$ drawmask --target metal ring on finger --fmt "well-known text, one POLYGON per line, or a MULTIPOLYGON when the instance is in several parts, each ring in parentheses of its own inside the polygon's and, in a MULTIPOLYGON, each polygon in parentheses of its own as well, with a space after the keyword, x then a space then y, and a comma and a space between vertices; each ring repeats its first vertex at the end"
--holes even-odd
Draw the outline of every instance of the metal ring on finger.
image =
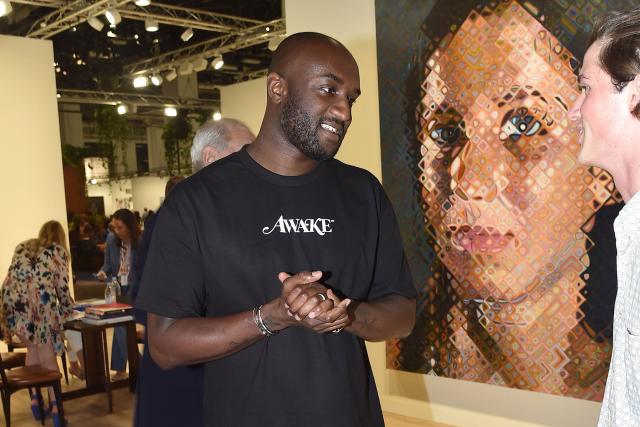
POLYGON ((323 302, 327 300, 328 300, 328 296, 324 293, 319 293, 315 295, 317 296, 317 297, 321 299, 322 302, 323 300, 323 302))

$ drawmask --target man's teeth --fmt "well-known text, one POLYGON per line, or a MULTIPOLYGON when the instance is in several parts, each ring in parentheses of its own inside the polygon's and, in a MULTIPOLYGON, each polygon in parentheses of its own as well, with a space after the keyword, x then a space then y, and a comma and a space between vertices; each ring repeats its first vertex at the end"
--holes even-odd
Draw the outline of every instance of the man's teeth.
POLYGON ((338 134, 338 130, 333 127, 327 124, 322 123, 321 126, 322 128, 331 132, 338 134))

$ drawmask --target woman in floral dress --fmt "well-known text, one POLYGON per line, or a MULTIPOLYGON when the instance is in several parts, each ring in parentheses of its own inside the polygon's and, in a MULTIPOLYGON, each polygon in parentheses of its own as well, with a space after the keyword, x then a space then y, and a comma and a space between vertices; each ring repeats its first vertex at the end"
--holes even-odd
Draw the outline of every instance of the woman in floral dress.
MULTIPOLYGON (((13 336, 18 336, 27 346, 26 365, 39 365, 52 370, 59 370, 56 355, 64 351, 62 331, 64 322, 70 317, 73 311, 73 300, 69 293, 68 283, 69 271, 69 258, 64 229, 58 221, 49 221, 41 227, 38 238, 20 243, 15 250, 8 274, 2 286, 1 299, 3 337, 8 341, 13 336)), ((52 404, 51 410, 56 425, 62 425, 56 416, 57 409, 51 388, 48 395, 52 404)), ((32 396, 32 409, 37 420, 41 417, 36 398, 32 396)))

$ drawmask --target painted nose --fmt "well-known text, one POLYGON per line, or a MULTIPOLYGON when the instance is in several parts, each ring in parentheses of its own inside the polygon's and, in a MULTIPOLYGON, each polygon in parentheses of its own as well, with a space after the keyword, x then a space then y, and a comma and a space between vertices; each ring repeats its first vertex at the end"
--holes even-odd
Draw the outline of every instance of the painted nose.
POLYGON ((451 191, 466 200, 473 200, 490 202, 497 196, 498 188, 496 181, 496 172, 490 173, 486 170, 486 166, 479 162, 481 155, 473 146, 473 143, 469 141, 465 145, 457 157, 453 159, 449 170, 451 178, 451 191), (480 165, 480 172, 473 173, 473 180, 479 181, 480 186, 473 182, 465 182, 470 180, 468 174, 474 162, 480 165))

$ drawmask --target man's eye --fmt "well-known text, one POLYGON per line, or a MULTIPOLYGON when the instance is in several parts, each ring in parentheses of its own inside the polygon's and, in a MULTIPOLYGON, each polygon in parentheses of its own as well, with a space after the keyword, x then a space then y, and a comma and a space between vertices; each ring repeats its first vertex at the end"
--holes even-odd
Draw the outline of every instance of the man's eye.
POLYGON ((321 91, 325 92, 326 93, 334 94, 336 90, 331 87, 321 87, 321 91))

